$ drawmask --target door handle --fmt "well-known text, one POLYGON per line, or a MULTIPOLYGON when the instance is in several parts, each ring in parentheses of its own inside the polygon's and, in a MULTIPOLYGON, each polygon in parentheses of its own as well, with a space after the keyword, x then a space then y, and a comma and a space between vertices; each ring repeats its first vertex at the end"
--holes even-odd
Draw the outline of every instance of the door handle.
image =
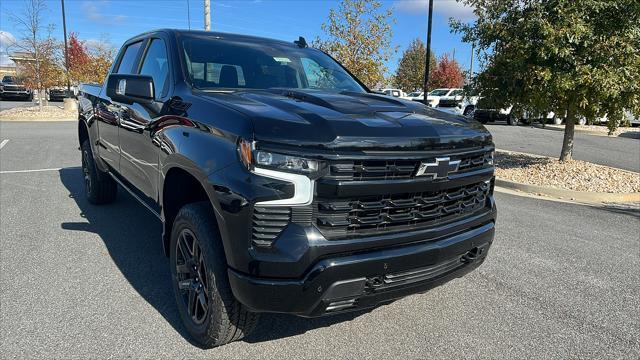
POLYGON ((144 131, 145 127, 144 125, 140 125, 120 118, 120 125, 125 129, 134 131, 142 133, 144 131))

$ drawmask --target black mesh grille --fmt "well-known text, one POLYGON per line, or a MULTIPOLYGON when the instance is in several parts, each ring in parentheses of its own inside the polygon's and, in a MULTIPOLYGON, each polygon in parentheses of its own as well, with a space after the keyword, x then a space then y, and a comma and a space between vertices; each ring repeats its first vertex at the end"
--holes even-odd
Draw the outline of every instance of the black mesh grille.
POLYGON ((400 231, 415 228, 427 227, 439 223, 453 220, 467 216, 482 209, 486 206, 486 200, 490 190, 490 186, 486 181, 472 185, 454 188, 442 191, 369 196, 347 199, 317 199, 316 204, 315 222, 317 227, 327 238, 350 237, 393 231, 400 231))
MULTIPOLYGON (((437 156, 429 158, 410 160, 349 160, 332 162, 330 165, 330 173, 324 178, 328 179, 348 181, 379 180, 410 179, 414 177, 417 170, 422 162, 434 162, 437 156)), ((452 161, 460 160, 458 172, 470 171, 489 166, 490 152, 484 151, 477 151, 475 152, 449 156, 452 161)))
POLYGON ((291 220, 291 210, 287 207, 263 207, 255 206, 252 220, 253 224, 252 231, 252 240, 255 245, 260 246, 270 246, 271 244, 288 224, 291 220))

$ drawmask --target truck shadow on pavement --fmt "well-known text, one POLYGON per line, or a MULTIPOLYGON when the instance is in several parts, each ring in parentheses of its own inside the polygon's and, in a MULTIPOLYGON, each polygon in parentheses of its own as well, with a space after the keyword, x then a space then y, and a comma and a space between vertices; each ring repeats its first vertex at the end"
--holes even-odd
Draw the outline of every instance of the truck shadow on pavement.
MULTIPOLYGON (((59 172, 60 180, 76 203, 85 222, 67 222, 60 224, 63 230, 90 232, 99 235, 106 247, 109 254, 122 274, 141 297, 156 309, 177 332, 194 345, 182 323, 177 309, 171 285, 171 279, 168 260, 163 253, 161 242, 162 227, 160 221, 134 199, 123 189, 119 187, 117 199, 113 204, 98 206, 90 204, 85 198, 82 172, 79 167, 63 168, 59 172)), ((351 320, 365 312, 356 312, 314 319, 306 319, 288 315, 274 314, 262 314, 257 330, 243 341, 251 343, 267 341, 301 334, 313 329, 330 326, 337 323, 351 320)))

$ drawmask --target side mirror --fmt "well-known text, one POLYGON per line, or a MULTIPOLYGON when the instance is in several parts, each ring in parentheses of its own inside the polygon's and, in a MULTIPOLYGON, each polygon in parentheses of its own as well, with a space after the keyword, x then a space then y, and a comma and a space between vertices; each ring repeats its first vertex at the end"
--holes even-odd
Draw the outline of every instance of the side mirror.
POLYGON ((114 101, 130 104, 134 102, 147 102, 154 99, 155 92, 153 78, 147 75, 125 74, 112 74, 108 76, 106 89, 108 98, 109 97, 114 101))

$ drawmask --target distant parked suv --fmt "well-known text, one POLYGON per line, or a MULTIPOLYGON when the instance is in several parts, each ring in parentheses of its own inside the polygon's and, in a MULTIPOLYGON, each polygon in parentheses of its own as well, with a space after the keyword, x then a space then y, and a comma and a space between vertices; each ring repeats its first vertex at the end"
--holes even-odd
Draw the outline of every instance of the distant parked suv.
MULTIPOLYGON (((374 307, 411 294, 421 293, 476 269, 485 259, 494 237, 495 223, 493 144, 491 135, 481 124, 463 117, 443 113, 419 103, 373 93, 337 62, 320 50, 308 48, 305 39, 289 42, 224 33, 172 30, 158 30, 137 36, 125 42, 104 84, 80 86, 78 131, 85 191, 89 202, 97 205, 114 202, 119 184, 163 222, 164 232, 159 241, 169 259, 171 282, 180 316, 189 334, 202 347, 214 347, 242 338, 254 329, 258 313, 272 312, 314 317, 374 307)), ((437 316, 424 307, 406 310, 423 316, 437 316)), ((458 293, 460 297, 474 297, 476 293, 458 293)))
POLYGON ((11 99, 15 99, 29 101, 33 101, 33 92, 25 86, 21 84, 17 78, 13 76, 4 76, 0 84, 0 100, 11 99))

